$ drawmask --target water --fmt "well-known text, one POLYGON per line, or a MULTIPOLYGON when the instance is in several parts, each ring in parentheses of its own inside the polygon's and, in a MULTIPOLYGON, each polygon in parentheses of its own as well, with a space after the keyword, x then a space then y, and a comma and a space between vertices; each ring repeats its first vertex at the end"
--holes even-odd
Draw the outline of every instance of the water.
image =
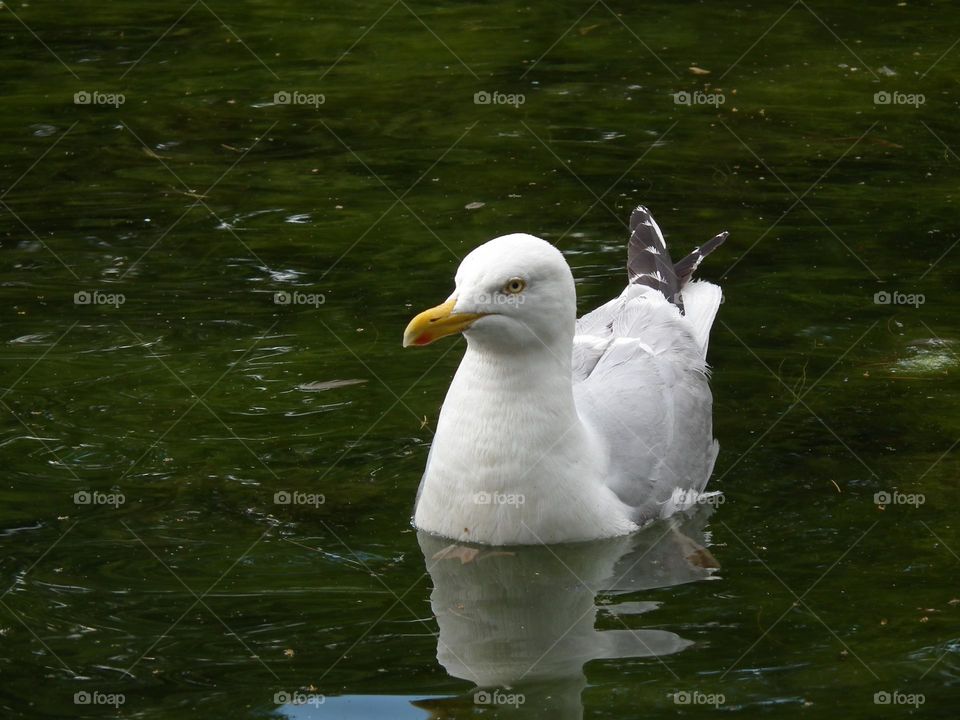
POLYGON ((955 89, 960 13, 945 4, 913 3, 883 7, 658 3, 644 7, 332 3, 174 4, 13 4, 3 10, 2 241, 2 607, 0 611, 0 706, 5 717, 489 717, 800 716, 874 717, 881 711, 952 717, 960 691, 956 519, 957 366, 955 89), (412 314, 447 297, 458 258, 489 237, 523 229, 557 242, 575 269, 582 311, 616 294, 624 281, 624 222, 638 201, 652 208, 674 247, 684 250, 727 228, 732 237, 701 269, 727 292, 710 346, 720 457, 711 486, 724 491, 725 503, 686 526, 656 525, 625 545, 440 556, 408 521, 440 402, 462 350, 462 340, 401 352, 401 331, 412 314), (531 657, 531 673, 480 698, 470 661, 492 677, 531 657), (618 589, 604 571, 640 554, 635 584, 618 589), (550 650, 549 638, 567 616, 572 630, 550 650), (477 105, 473 94, 484 91, 510 103, 477 105))

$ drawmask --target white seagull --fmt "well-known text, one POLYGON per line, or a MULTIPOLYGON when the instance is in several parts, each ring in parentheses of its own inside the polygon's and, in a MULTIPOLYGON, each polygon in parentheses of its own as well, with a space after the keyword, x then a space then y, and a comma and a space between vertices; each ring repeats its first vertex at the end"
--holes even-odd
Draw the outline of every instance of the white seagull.
POLYGON ((560 251, 544 240, 524 233, 493 238, 466 255, 457 272, 454 292, 445 302, 414 317, 404 331, 403 346, 422 345, 462 331, 468 346, 444 401, 416 501, 414 523, 417 528, 455 540, 493 545, 571 542, 618 536, 716 495, 704 492, 720 446, 712 436, 712 403, 706 358, 710 330, 723 296, 718 286, 690 278, 704 257, 727 239, 724 231, 674 265, 661 232, 648 210, 641 205, 632 214, 627 266, 629 282, 621 295, 577 320, 573 273, 560 251))

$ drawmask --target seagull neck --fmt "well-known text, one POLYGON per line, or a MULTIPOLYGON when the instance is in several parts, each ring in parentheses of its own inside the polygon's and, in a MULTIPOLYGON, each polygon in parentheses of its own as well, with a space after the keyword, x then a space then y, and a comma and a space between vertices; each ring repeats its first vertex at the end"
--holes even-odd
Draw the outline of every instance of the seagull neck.
POLYGON ((576 413, 572 390, 571 348, 561 351, 546 345, 526 347, 521 351, 506 357, 500 352, 468 343, 467 351, 462 361, 459 373, 469 379, 474 388, 482 387, 483 391, 495 396, 502 402, 508 398, 520 399, 534 396, 542 411, 547 405, 553 413, 574 417, 576 413))

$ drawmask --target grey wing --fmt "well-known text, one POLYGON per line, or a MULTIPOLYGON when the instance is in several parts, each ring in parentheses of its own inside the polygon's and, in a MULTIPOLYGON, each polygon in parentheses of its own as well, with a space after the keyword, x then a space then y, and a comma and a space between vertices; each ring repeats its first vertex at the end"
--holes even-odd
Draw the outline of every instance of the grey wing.
POLYGON ((718 449, 712 434, 712 398, 701 348, 675 305, 667 303, 661 292, 631 284, 621 297, 583 318, 579 327, 598 333, 576 341, 585 346, 574 374, 580 377, 573 387, 579 416, 607 451, 610 466, 606 482, 624 502, 636 509, 637 519, 642 522, 659 516, 676 489, 702 491, 709 478, 718 449))
POLYGON ((666 515, 693 502, 710 478, 719 447, 712 435, 712 401, 705 360, 710 330, 722 297, 719 287, 689 281, 703 259, 725 241, 727 233, 720 233, 674 265, 660 229, 650 212, 642 204, 631 213, 627 268, 629 284, 622 294, 578 320, 574 345, 574 394, 581 417, 607 451, 610 465, 607 483, 623 501, 635 508, 638 521, 666 515))

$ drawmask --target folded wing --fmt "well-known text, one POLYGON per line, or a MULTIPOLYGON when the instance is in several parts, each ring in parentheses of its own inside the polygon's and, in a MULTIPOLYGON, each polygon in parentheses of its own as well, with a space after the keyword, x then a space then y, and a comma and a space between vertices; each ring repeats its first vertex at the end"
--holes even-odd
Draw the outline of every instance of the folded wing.
POLYGON ((707 381, 706 354, 709 332, 722 298, 719 286, 690 280, 703 258, 727 239, 723 232, 673 265, 663 235, 649 211, 641 205, 633 212, 627 262, 629 283, 620 296, 580 318, 574 345, 574 391, 579 414, 606 451, 609 459, 608 484, 620 498, 636 510, 636 519, 641 522, 664 516, 691 503, 704 490, 719 448, 712 435, 712 397, 707 381))

